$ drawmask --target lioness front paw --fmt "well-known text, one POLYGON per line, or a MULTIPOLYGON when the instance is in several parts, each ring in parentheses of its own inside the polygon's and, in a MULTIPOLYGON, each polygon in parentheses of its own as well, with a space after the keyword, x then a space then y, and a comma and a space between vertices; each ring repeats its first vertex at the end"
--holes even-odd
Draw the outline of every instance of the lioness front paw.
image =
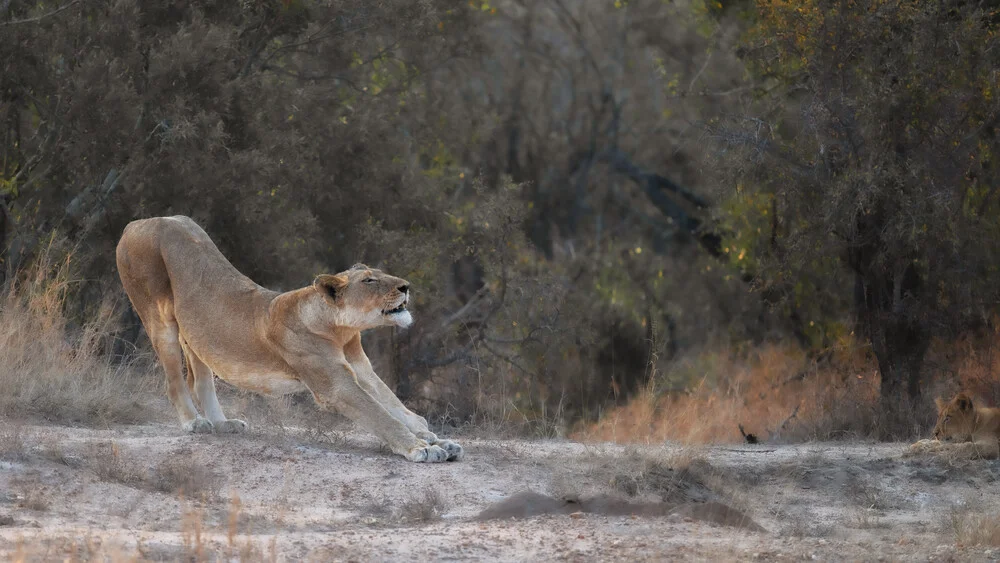
POLYGON ((435 463, 447 461, 448 457, 448 452, 444 449, 436 445, 429 445, 414 448, 410 450, 406 457, 409 461, 429 463, 435 463))
POLYGON ((912 444, 904 454, 910 456, 938 452, 944 449, 943 443, 937 440, 923 439, 917 442, 912 444))
POLYGON ((439 441, 438 437, 433 433, 429 431, 416 431, 415 434, 417 438, 425 441, 429 444, 434 444, 439 441))
POLYGON ((464 456, 464 448, 456 442, 447 439, 443 439, 435 442, 432 444, 445 450, 448 454, 447 461, 460 461, 464 456))
POLYGON ((183 424, 182 426, 185 431, 192 433, 212 433, 214 430, 214 424, 209 420, 198 415, 196 418, 183 424))
POLYGON ((228 419, 223 421, 215 422, 214 425, 216 433, 242 433, 246 431, 249 425, 245 421, 237 419, 228 419))

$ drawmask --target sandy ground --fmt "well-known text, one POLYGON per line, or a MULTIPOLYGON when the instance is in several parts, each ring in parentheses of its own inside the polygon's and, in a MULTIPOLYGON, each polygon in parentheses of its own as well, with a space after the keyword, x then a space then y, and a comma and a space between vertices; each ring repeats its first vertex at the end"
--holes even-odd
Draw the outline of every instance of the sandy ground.
POLYGON ((1 420, 0 469, 0 559, 40 560, 80 559, 394 561, 414 560, 485 561, 844 560, 986 560, 1000 558, 1000 549, 971 545, 981 530, 999 537, 996 520, 982 520, 1000 507, 1000 462, 951 462, 900 457, 905 445, 846 442, 775 446, 683 447, 671 444, 632 446, 546 441, 464 439, 465 461, 432 465, 410 463, 388 453, 373 437, 348 429, 322 441, 296 431, 198 436, 162 424, 93 429, 46 426, 14 426, 1 420), (509 517, 547 511, 551 513, 518 518, 509 517))

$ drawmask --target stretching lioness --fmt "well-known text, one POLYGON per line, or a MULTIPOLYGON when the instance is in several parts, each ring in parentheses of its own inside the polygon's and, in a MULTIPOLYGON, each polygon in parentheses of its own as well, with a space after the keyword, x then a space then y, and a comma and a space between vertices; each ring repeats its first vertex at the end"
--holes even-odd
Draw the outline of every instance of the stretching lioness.
POLYGON ((933 440, 921 440, 910 447, 910 453, 944 453, 959 457, 997 458, 1000 454, 1000 409, 981 407, 977 407, 967 393, 960 393, 947 403, 938 397, 936 401, 939 412, 938 420, 933 432, 933 440))
POLYGON ((438 462, 460 459, 464 450, 455 442, 439 439, 429 430, 425 419, 407 409, 374 372, 361 344, 360 331, 381 326, 409 326, 413 320, 407 309, 409 282, 359 264, 337 275, 319 275, 309 287, 283 293, 267 290, 240 273, 222 254, 201 227, 185 216, 140 219, 127 225, 117 248, 117 264, 122 283, 150 338, 166 373, 168 394, 185 429, 191 432, 241 432, 247 428, 244 421, 226 418, 216 396, 213 373, 236 386, 270 396, 309 390, 320 407, 335 409, 386 442, 393 452, 416 462, 438 462), (188 388, 198 400, 206 418, 199 415, 188 388), (187 385, 182 371, 185 358, 188 370, 187 385))

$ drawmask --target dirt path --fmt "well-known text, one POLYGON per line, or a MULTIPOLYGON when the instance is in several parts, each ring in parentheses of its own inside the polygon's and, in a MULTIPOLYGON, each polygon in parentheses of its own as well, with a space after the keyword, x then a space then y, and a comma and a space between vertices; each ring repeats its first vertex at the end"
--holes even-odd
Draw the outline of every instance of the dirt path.
POLYGON ((979 461, 960 464, 900 458, 902 444, 820 443, 790 446, 705 447, 588 445, 562 441, 464 440, 466 461, 439 465, 411 464, 389 454, 372 438, 357 432, 338 433, 333 441, 315 442, 302 433, 192 436, 169 425, 143 425, 100 430, 44 426, 8 427, 0 438, 0 550, 2 559, 61 560, 68 555, 174 560, 195 555, 209 559, 366 560, 631 560, 981 560, 1000 557, 1000 551, 968 544, 1000 542, 1000 524, 995 507, 1000 506, 1000 463, 979 461), (539 514, 513 520, 511 514, 539 514))

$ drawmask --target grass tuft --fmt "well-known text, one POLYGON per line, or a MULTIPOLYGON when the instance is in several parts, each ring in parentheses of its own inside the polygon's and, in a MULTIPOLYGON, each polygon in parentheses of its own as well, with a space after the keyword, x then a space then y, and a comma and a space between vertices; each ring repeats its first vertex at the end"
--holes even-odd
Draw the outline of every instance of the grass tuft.
POLYGON ((447 511, 447 506, 440 492, 434 488, 427 488, 424 493, 401 503, 398 508, 397 514, 399 519, 404 522, 412 523, 416 522, 425 523, 439 520, 443 514, 447 511))
POLYGON ((148 481, 152 489, 165 493, 182 495, 187 498, 218 498, 224 480, 222 476, 190 458, 169 458, 158 465, 152 472, 148 481))

